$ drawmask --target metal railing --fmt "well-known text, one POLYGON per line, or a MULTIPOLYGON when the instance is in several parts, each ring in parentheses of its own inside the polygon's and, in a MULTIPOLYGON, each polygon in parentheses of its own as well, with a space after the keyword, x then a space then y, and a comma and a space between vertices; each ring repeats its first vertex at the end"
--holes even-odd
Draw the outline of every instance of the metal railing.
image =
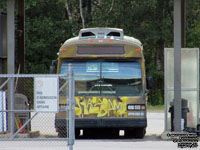
POLYGON ((0 75, 0 141, 27 141, 25 140, 34 141, 60 141, 67 142, 70 150, 74 149, 73 148, 75 137, 75 118, 74 109, 75 105, 74 94, 75 85, 74 81, 73 72, 70 64, 69 70, 67 75, 61 74, 57 75, 49 74, 51 75, 32 74, 10 75, 0 75), (57 132, 55 125, 56 115, 60 112, 66 112, 66 128, 61 129, 64 133, 68 133, 62 139, 57 132), (58 109, 61 99, 65 101, 65 109, 58 109), (52 92, 54 89, 58 91, 57 95, 54 94, 57 92, 52 92), (46 91, 46 95, 44 94, 46 91))

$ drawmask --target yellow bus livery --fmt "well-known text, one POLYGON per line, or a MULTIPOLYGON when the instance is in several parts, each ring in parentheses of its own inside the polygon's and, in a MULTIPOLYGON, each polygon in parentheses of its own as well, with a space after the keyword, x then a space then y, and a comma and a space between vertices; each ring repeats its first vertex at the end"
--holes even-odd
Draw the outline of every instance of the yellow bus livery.
MULTIPOLYGON (((63 74, 68 72, 68 64, 72 64, 73 71, 75 75, 75 99, 76 103, 75 108, 75 128, 76 136, 80 136, 80 130, 83 130, 83 135, 91 134, 96 135, 107 132, 113 135, 119 135, 119 130, 124 130, 126 136, 133 136, 137 138, 143 138, 145 134, 147 125, 146 106, 146 102, 147 92, 146 87, 145 64, 143 53, 143 47, 141 42, 133 37, 125 36, 122 29, 112 28, 86 28, 79 31, 79 36, 66 40, 59 50, 57 69, 57 74, 63 74)), ((60 112, 56 114, 55 121, 55 126, 59 136, 66 136, 66 112, 60 112)), ((66 105, 66 100, 61 97, 59 103, 61 107, 66 105)))

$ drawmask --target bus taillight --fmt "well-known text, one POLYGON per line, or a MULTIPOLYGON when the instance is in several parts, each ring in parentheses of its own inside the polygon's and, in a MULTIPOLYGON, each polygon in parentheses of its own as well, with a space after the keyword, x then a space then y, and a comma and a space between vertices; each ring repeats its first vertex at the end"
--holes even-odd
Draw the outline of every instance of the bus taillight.
POLYGON ((142 50, 140 49, 136 49, 136 52, 140 52, 142 50))
POLYGON ((64 52, 68 51, 66 50, 68 49, 62 49, 59 51, 64 52))

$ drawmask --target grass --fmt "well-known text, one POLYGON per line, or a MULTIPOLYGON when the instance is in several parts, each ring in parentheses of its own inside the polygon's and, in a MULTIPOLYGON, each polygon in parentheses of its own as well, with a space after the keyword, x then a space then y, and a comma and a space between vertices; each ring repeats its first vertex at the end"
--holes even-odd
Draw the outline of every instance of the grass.
MULTIPOLYGON (((149 104, 147 104, 147 111, 150 112, 164 112, 165 110, 165 105, 157 105, 153 106, 149 104)), ((199 107, 200 109, 200 104, 199 107)))
POLYGON ((147 105, 147 111, 150 112, 164 112, 165 108, 165 106, 163 105, 157 105, 153 106, 151 105, 147 105))

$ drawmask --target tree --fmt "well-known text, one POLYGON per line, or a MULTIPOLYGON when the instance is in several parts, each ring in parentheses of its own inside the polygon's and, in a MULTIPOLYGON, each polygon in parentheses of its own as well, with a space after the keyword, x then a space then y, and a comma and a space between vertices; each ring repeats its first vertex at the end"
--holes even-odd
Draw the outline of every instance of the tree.
POLYGON ((26 54, 25 61, 26 59, 25 68, 26 73, 48 73, 49 71, 49 65, 51 64, 51 60, 56 59, 58 50, 59 50, 60 44, 60 43, 64 41, 72 36, 71 30, 70 30, 72 25, 70 21, 66 20, 65 15, 65 9, 63 6, 63 2, 59 2, 50 0, 43 0, 39 1, 34 1, 26 2, 26 22, 25 20, 26 28, 26 36, 25 34, 26 40, 26 54))
MULTIPOLYGON (((151 96, 150 103, 154 105, 157 104, 163 104, 164 100, 164 47, 173 47, 173 0, 96 0, 39 0, 41 1, 33 0, 26 0, 26 62, 25 60, 26 68, 26 73, 47 73, 52 60, 57 58, 56 54, 60 46, 60 42, 63 42, 70 37, 78 35, 79 30, 84 27, 115 27, 124 29, 125 34, 140 39, 144 46, 144 53, 146 60, 146 71, 148 76, 153 76, 155 84, 153 91, 151 89, 150 98, 151 96)), ((187 47, 199 47, 200 43, 199 35, 200 33, 200 0, 194 0, 192 1, 187 1, 186 10, 187 10, 186 27, 186 31, 187 47)))

